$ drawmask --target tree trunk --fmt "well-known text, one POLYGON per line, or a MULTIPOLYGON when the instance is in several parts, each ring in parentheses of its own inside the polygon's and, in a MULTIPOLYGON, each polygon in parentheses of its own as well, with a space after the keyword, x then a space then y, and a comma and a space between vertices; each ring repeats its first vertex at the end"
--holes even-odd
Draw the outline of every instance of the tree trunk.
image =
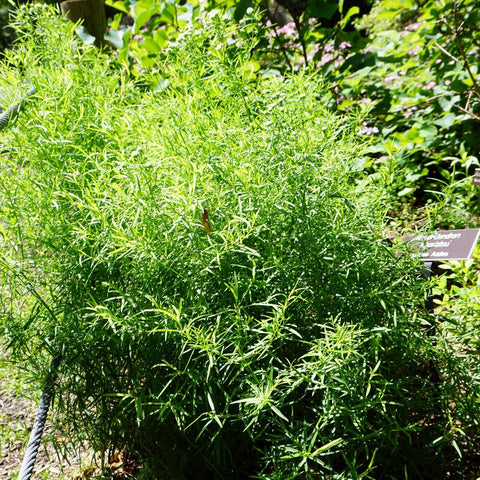
POLYGON ((105 8, 103 0, 67 0, 60 3, 62 15, 75 23, 80 21, 90 35, 96 38, 95 44, 98 46, 104 45, 104 36, 107 29, 107 25, 105 12, 105 8))

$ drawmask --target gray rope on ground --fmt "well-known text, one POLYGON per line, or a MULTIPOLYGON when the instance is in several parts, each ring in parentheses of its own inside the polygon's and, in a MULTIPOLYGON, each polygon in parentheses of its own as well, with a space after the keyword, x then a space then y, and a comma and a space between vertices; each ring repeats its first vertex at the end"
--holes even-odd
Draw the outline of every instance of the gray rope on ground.
POLYGON ((54 386, 58 373, 58 368, 61 361, 61 355, 56 355, 52 360, 51 364, 44 387, 42 395, 30 436, 18 478, 18 480, 29 480, 32 474, 37 455, 46 421, 49 408, 54 392, 54 386))
POLYGON ((34 94, 36 90, 35 87, 32 86, 29 90, 26 95, 23 96, 21 100, 17 103, 11 106, 5 111, 0 114, 0 130, 4 128, 8 124, 10 120, 18 114, 27 96, 34 94))

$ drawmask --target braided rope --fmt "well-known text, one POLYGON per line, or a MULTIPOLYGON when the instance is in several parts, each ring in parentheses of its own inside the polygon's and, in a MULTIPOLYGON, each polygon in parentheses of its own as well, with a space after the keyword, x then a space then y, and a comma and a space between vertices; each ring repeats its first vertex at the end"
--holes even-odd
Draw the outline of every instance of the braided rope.
POLYGON ((12 118, 18 114, 26 97, 35 93, 35 87, 31 87, 29 90, 22 98, 19 102, 11 106, 5 111, 0 114, 0 130, 4 128, 12 118))
POLYGON ((61 359, 61 355, 56 355, 52 360, 50 368, 45 383, 44 388, 32 429, 27 447, 19 474, 18 480, 29 480, 32 474, 45 424, 48 412, 54 391, 54 386, 58 373, 58 369, 61 359))

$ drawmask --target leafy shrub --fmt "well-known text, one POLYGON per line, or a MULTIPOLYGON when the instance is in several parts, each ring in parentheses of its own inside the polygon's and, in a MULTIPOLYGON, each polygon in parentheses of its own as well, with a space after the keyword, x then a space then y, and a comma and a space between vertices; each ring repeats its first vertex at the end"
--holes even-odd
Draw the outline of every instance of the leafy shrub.
POLYGON ((444 197, 447 189, 452 203, 461 202, 469 214, 461 216, 454 213, 445 221, 464 226, 467 215, 478 214, 478 195, 469 194, 465 179, 472 175, 474 169, 479 163, 476 141, 479 125, 478 107, 480 98, 477 76, 477 66, 479 61, 478 38, 479 17, 475 2, 393 2, 386 0, 379 3, 369 17, 362 19, 360 25, 368 30, 368 44, 356 43, 344 61, 337 62, 343 52, 334 52, 329 68, 336 83, 337 103, 341 111, 356 110, 361 103, 369 106, 362 132, 372 139, 372 152, 377 158, 370 171, 389 170, 393 161, 396 173, 390 177, 392 194, 422 203, 444 197))
POLYGON ((96 450, 128 448, 148 461, 154 478, 261 478, 266 479, 391 477, 440 478, 452 464, 451 440, 445 433, 447 399, 436 376, 435 348, 425 331, 421 311, 422 289, 417 266, 407 255, 396 257, 382 239, 382 205, 379 195, 363 186, 358 159, 363 155, 349 123, 327 110, 328 95, 320 76, 279 77, 257 72, 251 44, 217 13, 206 14, 200 27, 191 24, 169 45, 159 69, 145 74, 139 90, 108 56, 74 40, 72 28, 42 6, 19 10, 16 23, 24 41, 2 65, 0 82, 13 101, 28 78, 38 91, 1 141, 8 153, 1 161, 2 269, 2 327, 13 351, 39 378, 46 364, 45 353, 62 355, 57 404, 72 432, 86 432, 96 450))
POLYGON ((371 140, 370 161, 366 162, 367 171, 379 176, 388 183, 391 203, 405 202, 421 204, 439 202, 436 210, 442 209, 441 222, 445 225, 463 226, 471 215, 478 215, 478 195, 467 187, 468 179, 479 164, 476 147, 478 131, 480 90, 478 78, 478 13, 475 1, 455 2, 394 2, 387 0, 377 2, 371 13, 357 21, 357 30, 352 29, 351 21, 370 9, 370 2, 300 1, 283 2, 283 7, 259 0, 208 2, 182 2, 178 5, 150 0, 116 2, 107 2, 128 17, 129 25, 121 24, 126 19, 120 13, 111 25, 108 38, 118 49, 118 59, 136 77, 145 69, 154 68, 168 41, 175 39, 181 27, 197 18, 204 9, 219 7, 242 25, 240 36, 253 36, 259 39, 252 54, 259 63, 277 73, 307 68, 324 72, 335 96, 336 107, 342 112, 362 113, 358 133, 371 140), (280 24, 275 12, 282 11, 286 8, 280 24), (252 8, 259 9, 254 16, 246 14, 252 8), (460 208, 449 208, 460 203, 460 208))

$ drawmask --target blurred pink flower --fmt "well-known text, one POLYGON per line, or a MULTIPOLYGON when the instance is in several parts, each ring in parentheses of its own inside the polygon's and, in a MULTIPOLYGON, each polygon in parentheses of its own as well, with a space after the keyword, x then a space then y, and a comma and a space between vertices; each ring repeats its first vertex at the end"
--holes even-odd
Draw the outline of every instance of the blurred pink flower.
POLYGON ((408 32, 412 32, 418 30, 418 28, 425 22, 415 22, 405 27, 401 34, 405 34, 408 32))
POLYGON ((334 57, 332 54, 328 53, 327 53, 323 55, 318 64, 318 66, 322 66, 328 63, 334 59, 334 57))
POLYGON ((289 36, 296 36, 297 32, 296 33, 295 23, 293 22, 289 22, 277 30, 277 34, 282 34, 288 37, 289 36))
POLYGON ((375 126, 371 127, 372 126, 365 126, 361 128, 358 133, 361 135, 372 135, 378 133, 379 133, 379 129, 375 126))
POLYGON ((409 118, 417 109, 418 108, 414 105, 412 106, 405 106, 406 110, 404 113, 405 118, 409 118))

